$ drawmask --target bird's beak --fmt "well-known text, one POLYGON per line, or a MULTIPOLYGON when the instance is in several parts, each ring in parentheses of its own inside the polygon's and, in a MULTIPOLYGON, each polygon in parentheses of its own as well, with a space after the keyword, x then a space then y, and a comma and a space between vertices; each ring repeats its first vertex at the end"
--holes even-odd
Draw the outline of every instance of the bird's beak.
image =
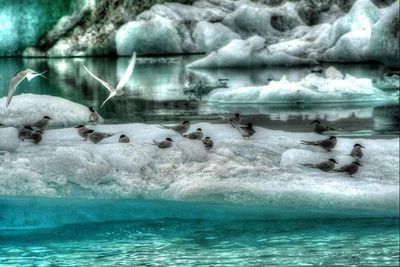
POLYGON ((365 147, 361 145, 361 148, 365 148, 365 147))
POLYGON ((339 163, 335 161, 334 163, 337 164, 339 163))

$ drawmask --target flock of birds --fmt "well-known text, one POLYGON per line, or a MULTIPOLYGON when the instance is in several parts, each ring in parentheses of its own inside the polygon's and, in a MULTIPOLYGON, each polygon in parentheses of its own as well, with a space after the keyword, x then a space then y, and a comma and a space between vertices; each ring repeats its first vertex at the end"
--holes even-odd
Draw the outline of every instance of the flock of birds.
MULTIPOLYGON (((360 161, 363 156, 362 150, 363 146, 359 144, 355 144, 349 156, 356 160, 335 170, 336 160, 332 158, 317 164, 301 164, 304 166, 318 169, 325 172, 334 171, 341 172, 345 172, 351 175, 355 174, 361 165, 360 161)), ((109 100, 116 96, 120 96, 124 94, 123 88, 132 75, 136 60, 136 53, 134 52, 126 69, 121 79, 116 87, 101 79, 94 74, 85 66, 82 67, 95 79, 103 85, 109 92, 108 98, 102 103, 101 108, 109 100)), ((35 144, 40 143, 45 130, 50 120, 53 120, 49 116, 45 116, 38 121, 29 125, 26 125, 19 129, 18 138, 23 141, 27 140, 35 144)), ((201 140, 207 151, 211 150, 214 145, 213 141, 209 136, 205 137, 201 128, 193 132, 186 134, 190 127, 190 122, 186 120, 180 124, 170 125, 161 125, 160 128, 170 129, 180 134, 184 137, 193 140, 201 140)), ((47 71, 39 73, 29 69, 18 72, 10 81, 6 105, 7 108, 10 104, 17 87, 25 78, 29 81, 38 76, 46 78, 43 74, 47 71)), ((75 127, 78 133, 85 141, 88 140, 95 144, 100 142, 104 139, 112 136, 116 134, 98 132, 83 125, 79 125, 75 127)), ((225 118, 244 138, 248 138, 255 134, 251 121, 245 125, 241 125, 241 118, 238 112, 231 117, 225 118)), ((326 139, 314 141, 300 141, 304 145, 318 146, 330 152, 337 145, 337 139, 334 135, 326 139)), ((330 130, 339 130, 322 125, 317 119, 312 122, 314 132, 321 134, 330 130)), ((174 141, 169 136, 164 140, 159 141, 153 140, 153 144, 159 148, 164 149, 172 147, 174 141)), ((100 121, 100 116, 93 107, 89 107, 90 112, 89 123, 96 124, 100 121)), ((119 138, 119 143, 130 143, 130 138, 123 134, 119 138)))

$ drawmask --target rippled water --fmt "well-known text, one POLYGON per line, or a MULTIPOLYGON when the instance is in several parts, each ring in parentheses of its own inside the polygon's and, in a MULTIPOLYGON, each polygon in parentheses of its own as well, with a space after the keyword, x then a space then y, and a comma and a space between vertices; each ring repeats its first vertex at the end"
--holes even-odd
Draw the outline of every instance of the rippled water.
MULTIPOLYGON (((394 135, 399 133, 399 105, 377 103, 332 105, 285 105, 255 104, 241 105, 213 104, 206 101, 208 93, 214 88, 218 87, 218 79, 223 78, 229 79, 227 85, 230 89, 245 86, 257 86, 267 84, 269 79, 278 80, 284 75, 291 81, 298 81, 310 73, 310 67, 267 67, 242 69, 238 68, 190 70, 184 67, 198 56, 180 56, 161 58, 139 58, 133 75, 127 86, 127 95, 112 100, 99 111, 108 123, 147 122, 181 121, 187 119, 194 121, 221 121, 219 116, 239 111, 256 124, 273 129, 281 129, 291 131, 308 131, 312 128, 308 125, 312 119, 319 118, 323 123, 334 124, 347 132, 360 131, 354 135, 394 135), (196 93, 187 90, 190 84, 194 85, 200 82, 205 88, 196 93)), ((28 83, 24 81, 17 90, 17 94, 26 93, 46 94, 60 96, 85 105, 99 107, 107 97, 107 91, 83 69, 83 64, 100 77, 112 84, 117 84, 127 65, 129 58, 84 58, 34 59, 6 58, 0 59, 0 95, 6 96, 9 79, 19 70, 29 68, 39 71, 48 69, 48 80, 37 78, 28 83)), ((348 65, 335 65, 339 70, 359 78, 378 78, 382 76, 383 67, 379 65, 348 65)))
POLYGON ((0 232, 0 264, 16 266, 115 266, 119 265, 128 266, 263 266, 351 266, 397 266, 399 259, 399 221, 395 219, 364 220, 294 221, 218 221, 164 219, 166 220, 148 220, 91 224, 77 224, 51 229, 0 232))

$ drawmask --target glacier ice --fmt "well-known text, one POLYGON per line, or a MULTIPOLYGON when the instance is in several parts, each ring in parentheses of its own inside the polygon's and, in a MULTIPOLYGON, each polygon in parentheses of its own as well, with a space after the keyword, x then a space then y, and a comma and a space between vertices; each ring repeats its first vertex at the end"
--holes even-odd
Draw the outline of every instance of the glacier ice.
POLYGON ((50 126, 68 126, 87 123, 90 112, 87 107, 60 97, 45 95, 27 94, 15 95, 8 109, 5 107, 6 97, 0 98, 0 122, 8 126, 18 126, 35 122, 36 121, 44 116, 49 116, 54 119, 50 121, 50 126))
POLYGON ((306 147, 300 144, 299 140, 317 140, 322 136, 312 133, 290 133, 255 127, 257 133, 249 140, 245 140, 228 124, 199 123, 191 126, 194 129, 199 127, 214 140, 215 146, 208 154, 199 141, 190 141, 169 130, 145 124, 105 125, 92 126, 98 131, 125 133, 133 141, 129 144, 118 143, 118 134, 97 145, 82 141, 74 128, 47 130, 40 145, 24 143, 0 165, 0 195, 63 197, 74 196, 97 198, 136 198, 193 201, 213 201, 229 203, 266 205, 270 207, 297 207, 374 210, 394 213, 398 211, 399 184, 399 139, 384 140, 339 138, 338 144, 332 152, 328 153, 316 147, 306 147), (356 142, 366 146, 362 169, 352 178, 340 173, 322 173, 312 169, 299 167, 298 163, 312 163, 332 157, 336 158, 341 165, 351 162, 352 158, 346 156, 356 142), (173 148, 162 150, 151 144, 152 139, 161 139, 170 136, 175 142, 173 148))
POLYGON ((233 89, 216 89, 209 93, 208 98, 208 102, 231 103, 267 103, 294 104, 321 103, 372 102, 381 101, 397 103, 398 99, 398 92, 391 92, 383 91, 373 86, 372 80, 365 78, 359 79, 347 74, 342 80, 342 74, 338 71, 331 68, 326 71, 329 78, 321 77, 315 74, 310 74, 303 79, 297 82, 293 82, 287 81, 284 75, 280 81, 271 81, 268 85, 255 87, 244 87, 233 89))
POLYGON ((372 29, 371 38, 367 48, 368 52, 368 56, 373 59, 381 61, 389 66, 400 67, 400 54, 399 50, 400 28, 399 1, 397 1, 390 6, 390 7, 383 9, 382 14, 380 19, 377 23, 373 25, 372 29))
POLYGON ((193 37, 197 46, 200 51, 210 52, 218 49, 224 46, 234 39, 241 39, 241 37, 236 33, 232 31, 227 27, 220 23, 210 23, 206 21, 200 21, 196 26, 193 32, 193 37))
POLYGON ((222 67, 258 66, 263 65, 302 65, 317 64, 316 60, 302 58, 290 55, 282 51, 271 53, 265 45, 265 39, 256 35, 244 40, 234 39, 230 43, 216 51, 211 53, 205 57, 195 61, 186 66, 189 68, 199 68, 222 67))
POLYGON ((182 52, 182 48, 181 45, 182 41, 172 21, 166 18, 157 16, 148 21, 132 21, 122 26, 118 31, 115 38, 117 51, 118 55, 131 55, 133 51, 135 51, 140 54, 164 54, 168 53, 177 54, 182 52))

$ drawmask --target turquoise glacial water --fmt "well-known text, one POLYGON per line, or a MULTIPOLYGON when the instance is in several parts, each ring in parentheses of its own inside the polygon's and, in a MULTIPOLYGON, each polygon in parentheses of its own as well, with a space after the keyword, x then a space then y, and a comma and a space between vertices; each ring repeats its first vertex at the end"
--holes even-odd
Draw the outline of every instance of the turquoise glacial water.
MULTIPOLYGON (((346 213, 335 211, 287 210, 283 207, 274 211, 257 207, 222 205, 214 203, 185 203, 162 201, 105 200, 26 198, 1 198, 0 223, 0 266, 397 266, 399 259, 399 218, 355 218, 361 215, 354 211, 346 213)), ((377 217, 378 214, 364 214, 377 217)))

